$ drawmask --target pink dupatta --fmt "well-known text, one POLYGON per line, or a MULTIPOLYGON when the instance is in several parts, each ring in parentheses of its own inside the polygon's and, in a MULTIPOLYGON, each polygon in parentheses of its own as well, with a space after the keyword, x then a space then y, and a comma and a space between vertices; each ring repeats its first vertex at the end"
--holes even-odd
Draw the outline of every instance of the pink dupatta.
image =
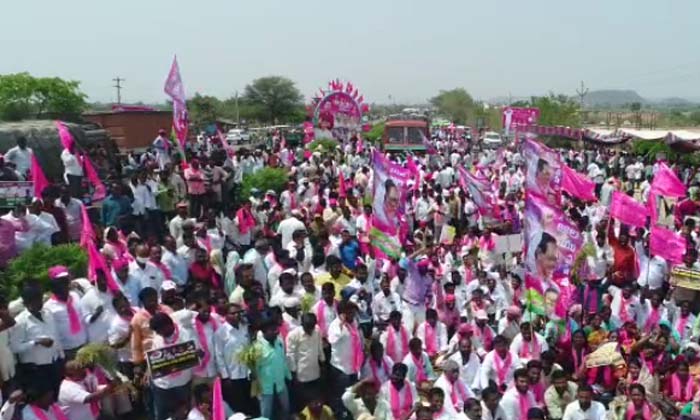
POLYGON ((67 310, 70 330, 71 335, 75 335, 81 331, 81 321, 78 312, 73 304, 73 300, 70 294, 65 302, 60 300, 57 296, 52 294, 51 299, 55 301, 65 305, 67 310))
POLYGON ((426 343, 425 344, 427 352, 431 357, 438 353, 437 335, 435 331, 435 328, 430 325, 426 320, 424 326, 425 335, 425 339, 426 343))
POLYGON ((497 385, 500 386, 504 384, 506 380, 506 377, 512 363, 512 356, 509 351, 505 360, 501 359, 500 355, 494 350, 494 365, 496 370, 497 378, 497 385))
POLYGON ((358 327, 354 324, 346 323, 350 334, 351 341, 353 353, 353 358, 352 362, 353 372, 359 372, 361 369, 364 357, 363 352, 363 348, 362 339, 358 330, 358 327))
MULTIPOLYGON (((625 415, 625 420, 630 420, 635 416, 636 412, 633 402, 628 403, 625 415)), ((644 402, 642 413, 644 420, 651 420, 652 418, 651 410, 647 402, 644 402)))
POLYGON ((396 354, 396 332, 392 325, 387 328, 387 339, 386 350, 387 354, 391 357, 394 362, 401 362, 409 350, 408 347, 408 335, 406 330, 402 325, 400 328, 401 339, 402 343, 401 350, 401 354, 399 355, 396 354))
POLYGON ((694 396, 694 381, 692 377, 693 376, 689 376, 685 385, 685 386, 682 385, 677 373, 674 373, 671 377, 671 394, 674 402, 680 402, 684 403, 688 402, 692 400, 694 396))
MULTIPOLYGON (((57 420, 69 420, 68 418, 57 404, 52 404, 49 409, 56 419, 57 420)), ((49 420, 48 416, 46 415, 45 410, 35 405, 30 405, 33 414, 40 420, 49 420)))
POLYGON ((408 381, 404 381, 403 389, 406 393, 406 397, 403 405, 401 405, 400 396, 399 391, 395 387, 393 383, 389 383, 390 398, 390 403, 392 414, 395 419, 401 419, 412 410, 413 406, 413 397, 410 389, 410 385, 408 381))
MULTIPOLYGON (((210 351, 204 327, 204 323, 201 322, 198 317, 195 317, 195 327, 200 345, 201 348, 204 353, 204 355, 197 369, 198 372, 203 373, 206 369, 208 364, 211 359, 211 351, 210 351)), ((210 317, 208 323, 210 323, 214 334, 218 328, 218 324, 215 319, 216 318, 210 317)))

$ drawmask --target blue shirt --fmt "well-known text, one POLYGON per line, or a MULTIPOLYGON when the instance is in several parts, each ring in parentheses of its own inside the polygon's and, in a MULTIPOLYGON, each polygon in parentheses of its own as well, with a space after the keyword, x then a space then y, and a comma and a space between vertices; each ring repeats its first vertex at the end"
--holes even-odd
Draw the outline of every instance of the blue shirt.
POLYGON ((357 241, 353 239, 349 243, 345 244, 341 244, 339 250, 341 259, 344 265, 348 268, 352 270, 356 269, 357 262, 357 258, 359 254, 359 245, 357 241))
POLYGON ((286 391, 286 379, 291 380, 291 374, 288 367, 283 344, 279 336, 275 340, 272 344, 259 334, 256 345, 260 347, 261 353, 260 358, 257 363, 256 370, 257 377, 260 384, 262 395, 271 395, 275 393, 280 393, 286 391))
POLYGON ((118 225, 119 217, 131 214, 131 205, 129 199, 123 196, 118 198, 110 195, 103 201, 102 208, 102 222, 105 227, 114 227, 118 225))

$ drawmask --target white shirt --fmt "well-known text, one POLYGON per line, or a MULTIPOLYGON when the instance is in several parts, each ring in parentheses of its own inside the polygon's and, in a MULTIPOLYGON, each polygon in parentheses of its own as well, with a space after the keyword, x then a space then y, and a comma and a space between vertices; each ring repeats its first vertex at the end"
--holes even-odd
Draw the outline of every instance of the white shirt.
MULTIPOLYGON (((182 386, 190 382, 192 378, 192 369, 190 368, 161 377, 152 379, 152 383, 157 387, 161 389, 169 389, 182 386)), ((166 339, 159 335, 154 333, 152 345, 151 349, 153 350, 189 341, 193 339, 187 330, 176 324, 177 328, 177 337, 169 337, 166 339)))
MULTIPOLYGON (((21 416, 22 420, 41 420, 34 413, 30 405, 25 405, 21 412, 21 416)), ((54 414, 53 407, 52 407, 47 411, 42 410, 45 416, 46 420, 59 420, 54 414)), ((60 406, 57 404, 52 404, 55 406, 60 409, 60 406)), ((73 420, 70 417, 69 420, 73 420)))
MULTIPOLYGON (((519 393, 515 387, 510 387, 503 395, 499 404, 505 414, 506 419, 516 419, 527 418, 527 413, 520 413, 519 393)), ((537 405, 532 391, 528 389, 527 396, 529 400, 529 408, 536 407, 537 405)))
POLYGON ((375 363, 373 359, 369 356, 366 357, 362 368, 361 373, 360 379, 372 378, 380 384, 382 384, 387 381, 390 377, 392 366, 393 368, 394 362, 388 356, 384 355, 382 357, 382 361, 376 364, 376 378, 374 378, 375 369, 372 368, 375 363))
MULTIPOLYGON (((398 407, 402 409, 407 408, 407 399, 411 396, 410 400, 412 401, 414 406, 419 401, 419 397, 415 385, 408 380, 404 380, 404 386, 397 392, 399 399, 398 407)), ((391 395, 392 393, 390 387, 394 387, 392 383, 388 381, 381 385, 379 396, 382 400, 386 401, 388 406, 392 407, 391 395)))
POLYGON ((64 379, 61 383, 57 401, 62 410, 68 419, 73 420, 95 420, 90 408, 90 404, 85 401, 90 395, 84 384, 75 382, 70 380, 64 379))
MULTIPOLYGON (((450 415, 455 416, 463 412, 464 403, 467 399, 476 397, 469 387, 465 385, 462 389, 465 391, 463 395, 458 389, 454 389, 455 386, 460 386, 456 383, 451 383, 443 373, 434 383, 434 387, 442 389, 445 395, 444 404, 445 411, 450 415), (453 389, 456 396, 457 402, 453 403, 452 397, 453 389)), ((462 380, 458 380, 458 382, 462 380)))
POLYGON ((67 205, 60 199, 55 199, 54 205, 64 210, 65 215, 68 228, 68 233, 71 240, 77 242, 79 241, 82 229, 82 203, 80 200, 71 197, 67 205))
POLYGON ((5 153, 4 157, 5 161, 15 164, 17 172, 24 177, 29 169, 31 168, 31 157, 33 152, 31 148, 27 147, 23 149, 17 146, 11 148, 5 153))
POLYGON ((352 387, 346 389, 342 396, 342 401, 343 403, 354 419, 359 419, 362 415, 369 416, 373 419, 378 420, 394 420, 389 403, 383 398, 378 398, 374 412, 371 412, 365 405, 361 398, 357 398, 352 391, 352 387))
POLYGON ((371 305, 375 322, 386 322, 389 320, 389 316, 392 311, 397 311, 401 312, 403 310, 401 298, 399 294, 394 292, 390 292, 389 296, 385 296, 383 292, 378 292, 373 298, 371 305))
POLYGON ((249 374, 249 370, 246 366, 239 362, 238 355, 249 343, 248 329, 242 325, 235 327, 228 323, 223 323, 214 335, 214 344, 216 363, 219 375, 224 379, 246 379, 249 374))
MULTIPOLYGON (((434 328, 434 332, 436 340, 436 350, 438 353, 448 351, 447 330, 445 326, 441 321, 437 321, 436 325, 434 328)), ((416 329, 415 334, 416 338, 420 338, 423 344, 423 349, 427 350, 428 346, 427 345, 425 332, 427 321, 423 321, 416 329)))
POLYGON ((288 245, 292 240, 292 236, 295 231, 300 230, 305 230, 306 228, 303 222, 294 217, 290 217, 283 220, 279 225, 277 229, 277 233, 281 235, 281 246, 286 249, 288 245))
POLYGON ((604 420, 606 417, 606 411, 604 405, 597 401, 592 401, 590 406, 586 411, 582 410, 578 400, 576 400, 568 404, 564 412, 562 420, 604 420))
POLYGON ((482 415, 482 420, 507 420, 506 416, 499 404, 496 408, 495 413, 492 413, 488 408, 483 401, 481 401, 482 415))
POLYGON ((111 292, 100 292, 97 287, 91 287, 82 298, 80 302, 84 322, 87 327, 88 339, 91 343, 106 343, 108 340, 108 331, 113 319, 117 315, 112 304, 113 296, 111 292), (90 321, 93 315, 101 305, 103 310, 99 317, 92 323, 90 321))
POLYGON ((171 219, 169 223, 169 230, 170 234, 174 239, 179 240, 181 239, 183 232, 182 226, 185 221, 189 220, 194 223, 197 220, 190 218, 183 218, 179 215, 177 215, 171 219))
MULTIPOLYGON (((207 365, 200 371, 199 366, 193 370, 194 376, 201 378, 214 378, 217 374, 217 369, 215 359, 215 352, 214 335, 220 324, 218 320, 215 320, 211 314, 209 319, 206 323, 202 323, 202 326, 206 342, 206 345, 210 356, 207 365)), ((197 344, 198 348, 204 349, 204 346, 200 339, 199 335, 196 328, 197 318, 197 313, 194 311, 191 322, 191 328, 192 337, 197 344)), ((201 362, 204 359, 200 359, 201 362)))
POLYGON ((643 288, 648 285, 650 290, 656 290, 662 288, 668 273, 668 265, 664 258, 657 256, 650 258, 644 253, 640 253, 638 249, 637 254, 640 260, 639 265, 640 274, 637 280, 638 285, 643 288))
POLYGON ((319 379, 321 375, 320 364, 324 359, 323 347, 321 337, 317 328, 309 335, 304 331, 303 327, 299 326, 290 331, 287 336, 286 341, 287 361, 291 372, 296 373, 298 381, 303 383, 313 381, 319 379))
POLYGON ((515 336, 510 346, 510 351, 515 354, 523 361, 534 359, 539 359, 541 353, 548 350, 548 345, 545 339, 540 334, 536 333, 533 334, 530 342, 526 342, 523 338, 521 332, 515 336), (537 345, 532 341, 536 340, 537 345))
POLYGON ((464 364, 464 359, 461 353, 458 351, 449 357, 450 360, 453 360, 459 364, 460 368, 460 380, 471 390, 480 390, 480 379, 479 372, 481 368, 481 362, 475 351, 470 352, 468 360, 464 364))
POLYGON ((322 299, 317 302, 313 305, 311 312, 317 316, 317 324, 319 327, 324 326, 323 330, 321 330, 322 337, 326 337, 328 333, 328 330, 331 324, 337 317, 337 313, 335 304, 330 306, 322 299), (320 307, 322 304, 325 308, 323 312, 324 322, 319 321, 321 313, 320 307))
POLYGON ((61 153, 61 158, 64 168, 64 175, 83 176, 83 170, 82 165, 76 155, 72 154, 65 148, 61 153))
MULTIPOLYGON (((124 341, 130 334, 130 326, 131 320, 123 318, 117 315, 113 317, 107 333, 108 345, 113 346, 120 342, 124 341)), ((132 360, 132 353, 130 345, 130 340, 127 340, 123 346, 116 350, 117 354, 118 360, 122 362, 128 362, 132 360)), ((131 308, 135 313, 139 308, 131 308)))
POLYGON ((255 280, 262 284, 265 288, 267 286, 268 272, 268 268, 265 262, 264 256, 260 254, 257 250, 253 248, 245 253, 243 257, 243 263, 248 263, 253 265, 254 275, 255 280))
MULTIPOLYGON (((50 312, 55 322, 56 330, 63 350, 70 350, 75 349, 83 345, 87 342, 87 330, 81 318, 80 330, 75 334, 71 333, 70 328, 69 317, 66 303, 51 298, 45 302, 43 307, 46 311, 50 312)), ((79 317, 83 311, 79 296, 74 292, 70 292, 70 296, 73 306, 78 313, 79 317)))
MULTIPOLYGON (((489 381, 493 381, 497 385, 503 385, 498 381, 498 377, 494 359, 496 355, 495 349, 486 354, 482 362, 482 366, 480 372, 480 386, 482 390, 489 386, 489 381)), ((512 383, 514 370, 519 367, 520 362, 516 354, 511 352, 511 363, 507 368, 503 383, 506 385, 512 383)))
POLYGON ((151 287, 160 293, 161 286, 164 280, 164 276, 161 270, 151 262, 146 262, 142 268, 136 261, 132 261, 129 265, 129 275, 134 277, 139 282, 141 289, 147 287, 151 287))
POLYGON ((16 324, 11 330, 10 335, 10 345, 12 352, 18 354, 20 363, 31 363, 39 365, 47 365, 58 359, 63 357, 63 350, 60 343, 58 334, 53 316, 48 310, 44 309, 41 312, 42 320, 40 320, 25 309, 15 318, 16 324), (38 338, 51 338, 53 342, 52 346, 48 348, 34 343, 38 338))
MULTIPOLYGON (((404 358, 402 362, 404 364, 408 367, 408 370, 406 378, 410 381, 416 383, 418 374, 418 369, 414 360, 412 353, 409 352, 404 358)), ((420 361, 416 361, 419 363, 422 363, 424 372, 428 380, 434 380, 434 372, 432 371, 432 367, 429 356, 424 351, 421 355, 420 361)))
POLYGON ((170 252, 162 246, 162 255, 161 262, 167 266, 171 273, 172 279, 177 285, 184 286, 188 279, 188 267, 187 260, 182 256, 176 253, 170 252))
MULTIPOLYGON (((348 327, 339 317, 332 321, 328 329, 328 337, 327 339, 331 346, 331 365, 347 375, 359 374, 359 371, 353 371, 354 351, 351 335, 348 327)), ((360 336, 360 340, 363 340, 361 329, 354 322, 360 336)))

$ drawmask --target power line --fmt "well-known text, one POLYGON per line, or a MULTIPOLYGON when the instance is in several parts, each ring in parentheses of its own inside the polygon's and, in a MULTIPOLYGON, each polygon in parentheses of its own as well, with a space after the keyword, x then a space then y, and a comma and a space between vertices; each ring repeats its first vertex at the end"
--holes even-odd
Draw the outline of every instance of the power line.
POLYGON ((124 87, 120 84, 126 80, 118 76, 112 80, 116 83, 113 87, 115 87, 117 91, 117 104, 121 104, 121 89, 124 87))

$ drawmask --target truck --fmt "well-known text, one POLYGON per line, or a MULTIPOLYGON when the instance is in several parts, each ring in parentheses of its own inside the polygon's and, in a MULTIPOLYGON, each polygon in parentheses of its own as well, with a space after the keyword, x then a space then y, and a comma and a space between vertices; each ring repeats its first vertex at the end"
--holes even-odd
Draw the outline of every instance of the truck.
POLYGON ((382 143, 384 151, 390 151, 399 152, 403 151, 424 152, 426 151, 425 141, 430 141, 430 121, 427 116, 416 114, 401 114, 403 115, 390 116, 385 123, 384 131, 382 137, 382 143))

